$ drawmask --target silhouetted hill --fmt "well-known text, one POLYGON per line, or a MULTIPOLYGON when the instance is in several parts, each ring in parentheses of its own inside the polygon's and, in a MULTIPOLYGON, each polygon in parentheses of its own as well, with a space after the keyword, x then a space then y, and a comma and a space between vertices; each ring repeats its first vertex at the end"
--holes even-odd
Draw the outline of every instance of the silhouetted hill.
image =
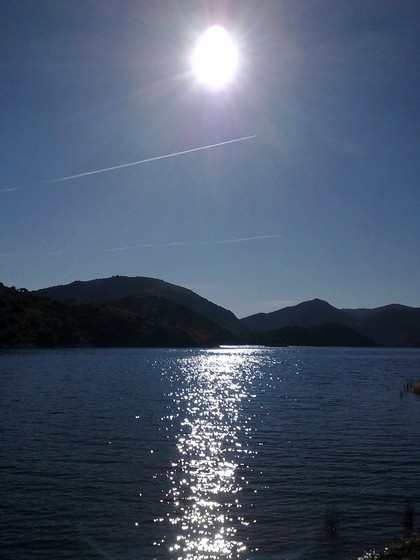
POLYGON ((354 322, 351 315, 334 307, 327 302, 319 299, 315 299, 297 305, 288 307, 269 313, 261 313, 247 317, 242 320, 249 329, 256 332, 263 332, 288 326, 309 327, 329 322, 340 323, 344 325, 352 326, 354 322))
POLYGON ((390 304, 375 308, 366 308, 344 309, 341 310, 351 315, 359 324, 373 315, 380 313, 383 311, 393 310, 398 311, 398 310, 403 312, 406 311, 418 310, 419 309, 399 304, 390 304))
POLYGON ((65 285, 50 287, 36 291, 35 294, 59 300, 74 300, 87 302, 106 303, 115 302, 131 296, 143 298, 147 296, 161 297, 182 305, 214 322, 220 328, 236 335, 244 334, 247 329, 237 317, 231 312, 211 302, 188 289, 168 283, 162 280, 145 277, 136 277, 114 276, 113 277, 88 281, 78 281, 65 285))
POLYGON ((211 346, 234 341, 232 335, 205 317, 178 303, 156 296, 150 296, 125 298, 110 306, 102 303, 60 301, 38 296, 25 290, 18 290, 0 285, 0 347, 6 348, 27 347, 63 347, 72 346, 119 347, 159 346, 184 347, 211 346))
POLYGON ((358 325, 358 331, 374 339, 380 345, 391 347, 420 347, 420 309, 396 304, 386 306, 375 309, 364 318, 358 325))
POLYGON ((265 314, 257 314, 241 319, 249 329, 257 333, 263 333, 284 328, 297 327, 303 329, 330 323, 338 324, 349 327, 363 337, 370 339, 375 345, 393 347, 420 347, 420 309, 396 304, 370 309, 344 309, 340 310, 321 300, 317 299, 265 314))
POLYGON ((270 313, 253 315, 240 320, 232 313, 187 289, 154 278, 113 276, 115 277, 84 282, 78 281, 33 292, 23 289, 8 288, 0 283, 0 347, 54 346, 211 346, 222 344, 310 345, 317 346, 371 346, 420 347, 420 309, 394 304, 374 309, 337 309, 325 301, 316 299, 270 313))

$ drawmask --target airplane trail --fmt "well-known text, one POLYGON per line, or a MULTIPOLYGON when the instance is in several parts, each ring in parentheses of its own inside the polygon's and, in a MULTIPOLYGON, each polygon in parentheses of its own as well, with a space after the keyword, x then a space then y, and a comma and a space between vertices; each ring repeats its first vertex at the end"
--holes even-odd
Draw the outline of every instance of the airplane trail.
POLYGON ((269 235, 263 235, 248 237, 226 239, 211 241, 196 241, 198 242, 181 241, 161 243, 149 243, 93 250, 86 249, 76 250, 63 250, 39 252, 19 253, 0 253, 0 258, 15 257, 40 256, 61 256, 66 255, 89 254, 105 253, 143 249, 148 249, 172 247, 210 246, 215 245, 241 243, 253 241, 272 239, 278 239, 282 236, 278 234, 271 234, 269 235))
POLYGON ((123 251, 135 249, 166 247, 176 247, 199 246, 207 246, 223 244, 240 243, 257 240, 281 238, 281 236, 277 234, 273 234, 269 235, 262 235, 250 237, 246 237, 211 241, 183 242, 170 242, 159 244, 150 244, 152 243, 119 247, 108 249, 103 249, 103 252, 110 252, 123 251))
MULTIPOLYGON (((71 180, 91 175, 103 173, 115 170, 138 165, 146 163, 160 160, 209 149, 216 147, 248 140, 256 137, 256 135, 247 136, 239 138, 216 143, 176 152, 169 154, 148 158, 133 162, 122 164, 115 166, 90 171, 72 175, 54 179, 36 182, 36 184, 52 184, 71 180)), ((14 188, 7 188, 2 190, 1 192, 8 192, 17 190, 21 187, 16 187, 14 188)))

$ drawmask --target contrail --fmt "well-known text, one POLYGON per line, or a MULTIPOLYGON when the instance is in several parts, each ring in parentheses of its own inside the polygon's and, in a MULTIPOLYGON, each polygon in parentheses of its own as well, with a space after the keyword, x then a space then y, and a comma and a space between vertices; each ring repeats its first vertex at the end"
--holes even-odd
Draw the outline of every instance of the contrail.
POLYGON ((269 235, 262 235, 250 237, 235 238, 210 241, 185 242, 181 241, 156 244, 152 243, 146 243, 135 245, 117 247, 94 250, 85 249, 77 250, 62 250, 41 252, 19 253, 0 253, 0 258, 15 257, 40 256, 58 256, 67 255, 88 254, 105 253, 143 249, 147 249, 171 247, 181 247, 208 246, 235 243, 245 243, 250 241, 254 241, 272 239, 278 239, 282 236, 278 234, 271 234, 269 235))
POLYGON ((210 241, 184 242, 171 242, 159 244, 150 244, 152 243, 119 247, 108 249, 103 249, 102 252, 109 252, 124 251, 136 249, 167 247, 177 247, 200 246, 207 246, 223 244, 240 243, 257 240, 281 238, 281 236, 277 234, 272 234, 270 235, 264 235, 248 237, 210 241))
MULTIPOLYGON (((224 145, 235 143, 251 139, 256 137, 256 135, 248 136, 230 140, 212 144, 198 147, 169 154, 153 157, 137 161, 101 169, 81 173, 54 179, 36 182, 36 184, 52 184, 71 180, 91 175, 103 173, 115 170, 138 165, 146 163, 160 160, 174 157, 186 154, 209 149, 224 145)), ((19 187, 2 189, 2 192, 8 192, 18 190, 19 187)))
POLYGON ((212 148, 219 146, 238 142, 254 138, 257 136, 256 135, 249 136, 208 145, 164 155, 158 156, 120 165, 87 172, 51 180, 44 182, 49 184, 66 181, 90 175, 102 173, 128 167, 159 160, 174 157, 185 154, 199 151, 212 148))

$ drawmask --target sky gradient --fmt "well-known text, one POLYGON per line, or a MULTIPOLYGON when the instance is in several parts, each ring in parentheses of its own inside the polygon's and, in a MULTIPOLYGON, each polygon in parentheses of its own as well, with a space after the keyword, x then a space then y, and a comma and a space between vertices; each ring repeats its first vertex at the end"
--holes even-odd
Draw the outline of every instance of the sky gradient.
POLYGON ((339 0, 137 1, 7 0, 0 3, 1 85, 2 128, 0 150, 0 282, 30 289, 116 275, 155 277, 188 288, 243 317, 258 312, 266 312, 318 297, 338 307, 375 307, 394 302, 419 307, 420 266, 419 111, 420 3, 416 0, 339 0), (240 49, 239 73, 228 88, 215 92, 194 81, 188 59, 199 34, 214 23, 227 27, 240 49), (250 136, 254 138, 161 159, 156 158, 250 136), (118 167, 96 175, 88 172, 118 167))

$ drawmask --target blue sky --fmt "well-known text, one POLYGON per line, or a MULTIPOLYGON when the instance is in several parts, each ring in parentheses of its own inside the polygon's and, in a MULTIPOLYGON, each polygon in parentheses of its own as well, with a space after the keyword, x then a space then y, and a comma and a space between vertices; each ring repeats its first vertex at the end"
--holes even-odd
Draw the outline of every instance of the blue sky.
POLYGON ((258 312, 267 312, 319 296, 337 307, 374 307, 396 302, 419 307, 420 264, 419 107, 419 0, 185 1, 6 0, 0 3, 0 71, 2 119, 0 154, 0 282, 30 289, 116 275, 155 277, 189 288, 241 317, 258 312), (216 22, 228 28, 240 49, 240 65, 235 80, 225 89, 216 93, 195 82, 187 60, 198 35, 216 22), (46 181, 253 135, 252 139, 58 183, 46 181))

